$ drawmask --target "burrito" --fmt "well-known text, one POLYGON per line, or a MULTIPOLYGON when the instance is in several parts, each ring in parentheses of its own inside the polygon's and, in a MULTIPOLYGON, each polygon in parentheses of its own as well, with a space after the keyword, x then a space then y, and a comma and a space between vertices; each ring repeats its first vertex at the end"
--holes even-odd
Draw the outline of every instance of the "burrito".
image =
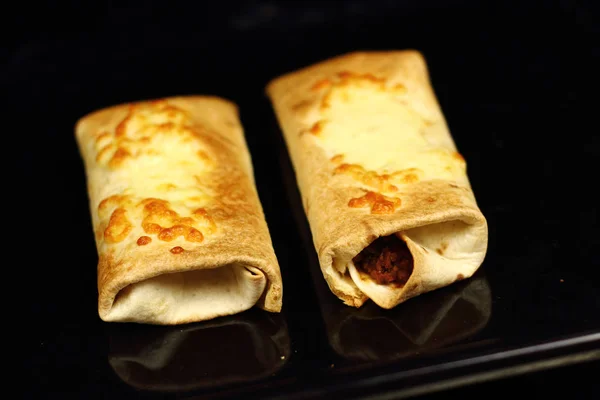
POLYGON ((347 305, 359 307, 369 298, 382 308, 391 308, 411 298, 469 277, 479 268, 486 254, 488 237, 487 223, 476 202, 466 171, 466 162, 457 149, 431 85, 425 60, 417 50, 376 52, 355 52, 335 57, 273 79, 266 88, 287 145, 322 273, 331 291, 347 305))
POLYGON ((94 112, 81 118, 76 125, 76 138, 85 168, 92 221, 98 255, 98 312, 102 320, 168 325, 186 323, 239 313, 256 305, 268 311, 280 312, 282 304, 282 284, 280 271, 255 185, 251 160, 235 104, 217 97, 183 96, 118 105, 94 112))

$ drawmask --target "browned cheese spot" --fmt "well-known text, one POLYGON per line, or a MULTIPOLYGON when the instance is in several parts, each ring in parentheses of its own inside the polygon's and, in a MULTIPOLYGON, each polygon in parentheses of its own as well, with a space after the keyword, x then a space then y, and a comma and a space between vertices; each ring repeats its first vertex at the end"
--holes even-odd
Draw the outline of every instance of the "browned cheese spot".
POLYGON ((208 153, 202 150, 199 150, 197 153, 198 157, 205 163, 207 164, 211 164, 212 162, 212 160, 208 153))
POLYGON ((176 212, 170 208, 169 202, 161 199, 147 198, 140 203, 143 207, 144 218, 142 222, 142 227, 147 234, 158 234, 158 239, 162 241, 170 242, 183 235, 186 241, 198 243, 204 241, 204 236, 199 230, 194 227, 195 221, 201 221, 208 225, 208 231, 214 231, 215 225, 212 219, 204 209, 198 209, 193 212, 192 217, 182 217, 176 212))
POLYGON ((322 120, 318 120, 309 130, 309 132, 314 135, 318 135, 322 130, 326 122, 327 121, 322 120))
POLYGON ((329 79, 325 78, 318 81, 311 87, 311 90, 316 91, 327 88, 331 86, 331 82, 329 79))
POLYGON ((144 246, 149 244, 153 240, 148 236, 142 236, 138 238, 137 243, 138 246, 144 246))
POLYGON ((401 205, 401 201, 399 198, 389 197, 383 195, 379 193, 368 191, 365 195, 358 198, 354 198, 349 201, 348 206, 352 208, 359 208, 370 207, 371 214, 391 214, 395 212, 396 208, 401 205))
POLYGON ((420 171, 415 168, 397 171, 387 174, 388 173, 380 174, 374 171, 367 170, 359 164, 349 164, 345 163, 337 166, 334 170, 334 175, 338 175, 342 174, 347 175, 360 182, 375 189, 380 192, 389 193, 397 192, 400 189, 393 183, 397 182, 405 184, 414 183, 419 180, 418 174, 420 171))
POLYGON ((341 164, 343 162, 344 156, 343 154, 338 154, 334 156, 333 156, 330 161, 335 164, 341 164))
POLYGON ((180 254, 184 252, 184 249, 182 247, 178 246, 171 248, 170 251, 173 254, 180 254))
POLYGON ((294 111, 298 111, 309 106, 310 104, 310 102, 306 100, 304 101, 298 102, 291 106, 291 109, 294 111))
POLYGON ((111 243, 117 243, 122 241, 125 239, 132 229, 132 225, 128 219, 127 220, 126 211, 124 208, 118 208, 113 211, 111 216, 107 227, 104 232, 104 238, 106 242, 111 243))

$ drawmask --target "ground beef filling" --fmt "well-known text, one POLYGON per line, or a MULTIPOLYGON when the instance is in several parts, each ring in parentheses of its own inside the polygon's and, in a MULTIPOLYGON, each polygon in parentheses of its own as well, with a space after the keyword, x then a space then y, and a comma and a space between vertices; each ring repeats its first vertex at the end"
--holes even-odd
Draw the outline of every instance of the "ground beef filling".
POLYGON ((402 286, 407 282, 413 270, 413 258, 405 242, 394 235, 382 237, 377 239, 352 259, 356 268, 368 274, 379 284, 394 284, 402 286))

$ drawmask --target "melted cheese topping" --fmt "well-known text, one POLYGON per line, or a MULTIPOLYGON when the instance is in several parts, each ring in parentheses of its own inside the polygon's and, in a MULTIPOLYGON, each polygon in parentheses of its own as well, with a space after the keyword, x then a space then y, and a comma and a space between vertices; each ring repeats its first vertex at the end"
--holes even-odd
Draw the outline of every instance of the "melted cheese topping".
POLYGON ((106 225, 103 236, 106 244, 122 242, 135 228, 131 221, 142 221, 137 230, 143 233, 135 242, 140 246, 151 245, 153 235, 160 241, 170 242, 179 238, 192 243, 202 242, 205 235, 216 231, 216 225, 203 207, 210 201, 211 196, 202 189, 202 176, 215 166, 200 137, 197 126, 192 127, 185 111, 172 106, 161 100, 131 107, 129 113, 116 127, 112 133, 109 129, 100 130, 96 137, 97 162, 110 170, 101 193, 103 200, 98 203, 98 213, 101 223, 106 225))
POLYGON ((393 186, 414 182, 414 178, 423 179, 453 179, 465 173, 465 162, 455 151, 430 144, 422 132, 428 127, 440 121, 429 121, 411 106, 410 92, 402 85, 387 87, 385 81, 370 75, 356 75, 346 72, 341 72, 336 82, 320 81, 313 86, 313 90, 324 90, 321 106, 321 118, 310 129, 317 141, 326 151, 329 157, 342 157, 346 166, 341 166, 353 177, 361 181, 368 180, 372 183, 362 182, 378 190, 394 192, 393 186), (414 173, 410 178, 406 179, 408 169, 414 173), (383 183, 371 184, 377 181, 387 181, 383 183), (360 175, 371 175, 363 179, 360 175))

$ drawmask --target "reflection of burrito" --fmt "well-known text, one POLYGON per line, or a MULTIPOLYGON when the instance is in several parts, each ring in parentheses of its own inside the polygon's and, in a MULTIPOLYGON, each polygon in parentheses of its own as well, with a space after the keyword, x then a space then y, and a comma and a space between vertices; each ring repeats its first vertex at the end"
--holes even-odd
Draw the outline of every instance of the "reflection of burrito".
POLYGON ((100 317, 106 321, 126 321, 157 324, 180 324, 238 313, 256 305, 269 311, 279 312, 282 304, 281 276, 254 183, 252 166, 235 105, 222 99, 211 97, 176 97, 116 106, 87 115, 78 122, 76 132, 79 148, 85 163, 92 219, 99 256, 98 279, 100 317))
POLYGON ((418 351, 421 352, 459 341, 474 334, 485 327, 491 314, 491 293, 485 277, 477 277, 417 298, 394 310, 383 310, 371 304, 358 310, 345 307, 337 312, 330 309, 324 315, 331 344, 337 353, 346 358, 374 361, 391 360, 397 359, 418 351))
POLYGON ((246 382, 269 376, 284 366, 290 356, 290 342, 284 319, 280 314, 270 314, 257 310, 251 310, 234 316, 230 316, 211 321, 176 327, 165 327, 122 324, 110 326, 110 340, 109 363, 120 378, 128 384, 137 388, 149 390, 176 391, 206 388, 241 382, 246 382))
POLYGON ((410 298, 472 276, 484 259, 487 247, 487 222, 477 206, 466 172, 466 163, 457 151, 429 81, 426 65, 421 55, 413 51, 363 52, 344 55, 277 78, 268 85, 267 89, 282 129, 295 171, 304 209, 310 225, 322 272, 332 292, 348 305, 359 307, 369 298, 383 308, 391 308, 410 298))

